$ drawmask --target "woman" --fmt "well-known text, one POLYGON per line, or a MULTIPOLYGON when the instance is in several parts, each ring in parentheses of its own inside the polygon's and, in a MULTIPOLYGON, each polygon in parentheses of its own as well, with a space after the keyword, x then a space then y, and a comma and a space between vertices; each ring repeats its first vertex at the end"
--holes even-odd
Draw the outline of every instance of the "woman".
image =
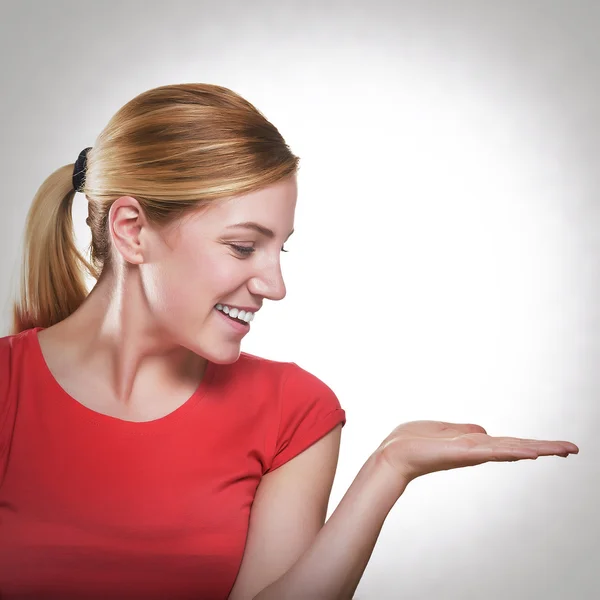
POLYGON ((240 352, 240 344, 265 299, 281 300, 286 292, 280 269, 280 253, 294 228, 297 160, 277 130, 252 105, 226 88, 189 84, 159 87, 139 95, 116 113, 90 150, 83 151, 76 163, 60 168, 41 185, 28 216, 21 297, 15 306, 14 332, 0 340, 0 596, 4 598, 195 598, 218 599, 352 598, 387 514, 412 479, 430 472, 484 463, 578 452, 572 443, 489 437, 480 426, 427 422, 409 423, 396 428, 367 461, 333 515, 324 525, 345 415, 334 393, 322 382, 293 363, 271 361, 240 352), (76 189, 87 195, 92 236, 90 264, 77 251, 72 233, 71 206, 76 189), (85 271, 98 279, 90 295, 86 294, 85 271))

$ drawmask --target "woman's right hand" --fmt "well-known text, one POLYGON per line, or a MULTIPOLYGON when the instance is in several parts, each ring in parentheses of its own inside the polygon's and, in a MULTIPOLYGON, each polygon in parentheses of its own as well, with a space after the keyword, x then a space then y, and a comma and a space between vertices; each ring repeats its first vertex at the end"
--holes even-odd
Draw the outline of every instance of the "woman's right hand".
POLYGON ((459 424, 434 421, 415 421, 400 425, 383 441, 378 450, 381 457, 395 469, 403 480, 407 482, 428 473, 476 465, 492 461, 514 461, 526 459, 535 459, 540 456, 556 455, 565 457, 572 453, 579 453, 579 447, 567 441, 553 441, 489 436, 483 427, 472 424, 459 424))

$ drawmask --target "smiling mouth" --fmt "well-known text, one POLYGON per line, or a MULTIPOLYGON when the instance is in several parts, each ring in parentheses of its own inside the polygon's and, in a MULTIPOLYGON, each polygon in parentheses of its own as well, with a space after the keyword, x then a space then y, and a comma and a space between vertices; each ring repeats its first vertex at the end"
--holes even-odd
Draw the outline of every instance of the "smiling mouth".
POLYGON ((253 318, 253 313, 245 313, 245 311, 239 311, 236 309, 231 310, 235 316, 234 316, 228 311, 224 311, 229 308, 222 305, 218 305, 213 308, 218 312, 221 313, 222 316, 227 318, 231 322, 236 324, 236 325, 245 329, 250 329, 250 322, 253 318), (246 315, 250 315, 249 320, 245 320, 249 317, 246 315))
POLYGON ((223 313, 223 316, 234 322, 247 327, 251 327, 249 323, 236 317, 232 317, 229 315, 223 313))
POLYGON ((217 304, 214 308, 218 311, 222 313, 229 318, 237 322, 244 324, 248 324, 254 320, 255 313, 251 312, 247 312, 234 307, 233 308, 223 304, 217 304))

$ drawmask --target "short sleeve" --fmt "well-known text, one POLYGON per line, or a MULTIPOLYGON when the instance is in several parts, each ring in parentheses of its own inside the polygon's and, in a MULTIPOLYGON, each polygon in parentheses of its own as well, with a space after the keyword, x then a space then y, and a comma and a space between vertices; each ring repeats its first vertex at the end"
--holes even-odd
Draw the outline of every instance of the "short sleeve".
POLYGON ((332 430, 339 424, 344 425, 346 421, 346 416, 335 393, 324 383, 315 376, 293 363, 289 363, 288 368, 283 380, 280 400, 281 406, 281 412, 278 432, 273 460, 267 472, 273 471, 305 450, 332 430))

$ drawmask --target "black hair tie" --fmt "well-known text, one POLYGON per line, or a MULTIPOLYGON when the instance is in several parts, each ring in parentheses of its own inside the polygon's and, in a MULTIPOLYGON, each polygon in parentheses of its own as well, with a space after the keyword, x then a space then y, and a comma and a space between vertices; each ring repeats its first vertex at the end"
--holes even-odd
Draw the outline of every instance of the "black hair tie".
POLYGON ((85 176, 87 165, 87 153, 93 148, 89 147, 81 151, 76 162, 74 166, 72 179, 73 187, 77 192, 83 192, 83 188, 85 180, 85 176))

